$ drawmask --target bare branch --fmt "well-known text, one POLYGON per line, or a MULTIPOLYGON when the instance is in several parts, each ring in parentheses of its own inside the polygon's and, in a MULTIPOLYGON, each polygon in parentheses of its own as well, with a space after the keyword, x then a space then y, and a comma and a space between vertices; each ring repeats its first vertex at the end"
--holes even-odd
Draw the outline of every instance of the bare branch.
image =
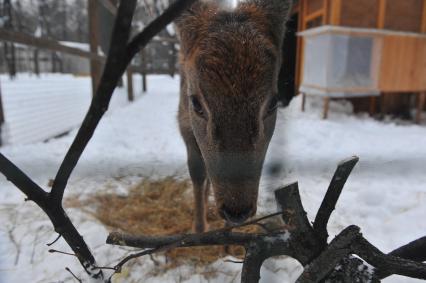
POLYGON ((275 190, 275 197, 279 206, 283 211, 283 220, 288 225, 292 235, 292 239, 297 239, 294 243, 293 248, 297 251, 295 252, 298 256, 298 260, 304 265, 308 263, 314 255, 319 254, 321 250, 321 246, 308 219, 302 204, 297 183, 293 183, 281 189, 275 190))
POLYGON ((46 244, 47 246, 51 246, 57 242, 61 237, 61 236, 62 235, 58 234, 57 238, 51 242, 46 244))
POLYGON ((338 165, 330 184, 328 188, 325 196, 318 211, 313 225, 315 232, 319 237, 323 245, 326 245, 328 236, 327 229, 327 225, 332 212, 335 208, 336 204, 344 186, 349 176, 359 159, 358 157, 354 157, 343 161, 338 165))
POLYGON ((127 47, 126 57, 125 61, 127 65, 135 55, 139 53, 141 49, 143 49, 152 37, 153 37, 169 24, 175 19, 184 11, 192 5, 197 0, 177 0, 170 5, 162 14, 154 20, 140 33, 133 38, 127 47))
POLYGON ((75 254, 86 271, 92 278, 104 278, 101 271, 92 272, 95 265, 95 260, 88 247, 82 237, 78 232, 68 216, 60 204, 58 205, 51 203, 49 196, 44 190, 35 183, 23 172, 4 156, 0 152, 0 172, 4 174, 14 185, 26 195, 28 199, 34 201, 47 215, 50 219, 56 232, 64 237, 65 240, 73 250, 75 254))
POLYGON ((77 134, 60 167, 54 180, 51 193, 51 198, 54 202, 58 203, 62 202, 63 195, 69 178, 79 159, 86 146, 92 137, 97 126, 103 115, 107 110, 111 97, 120 77, 121 77, 128 64, 124 60, 126 56, 126 44, 130 36, 131 24, 137 0, 120 1, 120 2, 114 27, 108 55, 103 73, 98 87, 89 109, 77 134))
POLYGON ((208 245, 244 245, 257 238, 257 234, 252 234, 229 232, 219 230, 196 234, 176 235, 168 236, 135 236, 114 232, 109 235, 106 243, 110 244, 127 246, 147 249, 150 248, 157 248, 168 245, 175 244, 175 247, 203 246, 208 245))
POLYGON ((100 82, 87 114, 79 130, 58 171, 53 183, 51 192, 48 193, 35 183, 10 161, 0 153, 0 171, 17 187, 27 196, 27 200, 32 200, 45 212, 50 219, 57 233, 62 236, 71 248, 88 274, 93 278, 103 279, 103 272, 96 267, 95 260, 83 238, 78 232, 62 207, 62 200, 68 180, 81 155, 94 133, 95 129, 103 115, 107 110, 113 92, 119 79, 123 74, 131 60, 137 52, 136 49, 144 47, 152 37, 175 18, 195 0, 179 0, 173 3, 163 14, 149 25, 128 45, 132 19, 136 4, 136 0, 121 0, 118 9, 108 56, 100 82))
POLYGON ((413 261, 385 254, 378 249, 364 238, 360 238, 359 240, 354 242, 351 246, 354 253, 358 255, 367 262, 376 268, 379 272, 379 274, 388 274, 387 276, 394 274, 402 275, 414 278, 422 279, 426 280, 426 264, 413 261))
POLYGON ((297 283, 318 282, 325 278, 336 266, 342 259, 351 253, 350 245, 356 238, 361 236, 360 232, 360 228, 356 226, 349 226, 333 239, 326 249, 305 268, 301 276, 298 278, 297 283))
POLYGON ((395 256, 420 262, 426 261, 426 236, 421 238, 420 238, 409 243, 389 253, 389 255, 395 256))

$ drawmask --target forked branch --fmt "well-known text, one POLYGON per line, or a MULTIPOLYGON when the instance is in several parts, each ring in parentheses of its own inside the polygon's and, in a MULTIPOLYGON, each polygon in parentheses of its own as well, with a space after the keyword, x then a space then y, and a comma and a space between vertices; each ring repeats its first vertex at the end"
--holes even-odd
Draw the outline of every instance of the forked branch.
POLYGON ((135 55, 142 48, 159 32, 169 24, 184 10, 196 0, 177 0, 161 15, 151 23, 129 43, 132 20, 137 0, 121 0, 118 8, 110 44, 109 52, 103 72, 93 100, 80 128, 59 169, 54 180, 51 192, 46 192, 10 161, 0 153, 0 171, 20 190, 26 195, 28 200, 34 201, 47 215, 50 219, 56 232, 64 238, 90 277, 96 279, 105 280, 101 269, 97 268, 95 260, 89 248, 63 209, 62 202, 66 186, 69 178, 88 143, 93 135, 98 124, 108 108, 114 90, 120 78, 135 55))
MULTIPOLYGON (((281 210, 281 215, 284 222, 283 229, 277 231, 260 234, 252 234, 232 232, 233 226, 227 230, 221 229, 200 234, 195 234, 164 236, 137 236, 114 232, 109 235, 106 243, 117 245, 128 246, 147 249, 143 255, 180 247, 218 245, 243 245, 246 251, 241 277, 241 283, 254 283, 259 281, 261 266, 264 260, 270 257, 280 255, 286 255, 297 259, 305 268, 297 283, 318 282, 328 279, 333 282, 362 282, 378 282, 380 278, 394 274, 402 275, 426 280, 426 264, 419 262, 424 259, 426 248, 425 238, 421 238, 386 255, 367 241, 360 232, 360 228, 353 225, 346 228, 329 243, 323 242, 327 232, 327 224, 349 175, 358 160, 357 156, 340 163, 336 171, 317 215, 317 231, 310 223, 307 217, 301 201, 297 183, 292 184, 275 191, 276 200, 281 210), (351 257, 351 253, 357 255, 374 267, 372 274, 365 264, 357 258, 351 257), (405 258, 395 256, 407 256, 405 258)), ((263 219, 251 221, 250 224, 256 224, 263 219)))

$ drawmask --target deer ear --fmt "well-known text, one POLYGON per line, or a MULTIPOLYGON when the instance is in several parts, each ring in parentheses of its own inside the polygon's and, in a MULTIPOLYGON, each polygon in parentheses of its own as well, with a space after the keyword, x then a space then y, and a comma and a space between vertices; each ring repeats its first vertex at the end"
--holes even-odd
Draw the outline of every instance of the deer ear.
POLYGON ((247 0, 246 3, 254 5, 258 9, 264 14, 268 23, 268 28, 273 38, 274 43, 281 47, 285 31, 285 26, 289 16, 292 5, 293 0, 247 0))
POLYGON ((208 24, 209 20, 212 16, 216 10, 214 6, 205 2, 197 1, 191 7, 175 20, 176 29, 177 33, 180 43, 182 52, 185 56, 189 54, 194 47, 195 47, 198 40, 206 31, 208 24))

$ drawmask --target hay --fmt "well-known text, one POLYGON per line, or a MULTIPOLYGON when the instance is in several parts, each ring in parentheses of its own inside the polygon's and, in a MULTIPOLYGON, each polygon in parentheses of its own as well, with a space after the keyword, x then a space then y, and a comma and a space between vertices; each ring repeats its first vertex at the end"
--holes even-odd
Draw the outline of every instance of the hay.
MULTIPOLYGON (((96 194, 83 201, 74 198, 67 201, 68 206, 82 209, 91 214, 112 230, 117 230, 137 235, 168 235, 192 232, 193 216, 193 198, 191 184, 188 180, 179 180, 173 177, 167 177, 160 180, 151 180, 145 179, 131 189, 127 196, 112 194, 96 194)), ((225 252, 224 248, 219 246, 180 248, 163 253, 166 257, 166 264, 160 264, 162 268, 174 268, 181 265, 191 265, 195 267, 203 267, 219 259, 229 255, 242 259, 244 255, 244 248, 231 246, 228 250, 229 254, 225 252)), ((217 214, 212 203, 208 212, 208 222, 211 230, 224 227, 224 222, 217 214)), ((258 232, 257 226, 249 226, 238 230, 246 232, 258 232)))

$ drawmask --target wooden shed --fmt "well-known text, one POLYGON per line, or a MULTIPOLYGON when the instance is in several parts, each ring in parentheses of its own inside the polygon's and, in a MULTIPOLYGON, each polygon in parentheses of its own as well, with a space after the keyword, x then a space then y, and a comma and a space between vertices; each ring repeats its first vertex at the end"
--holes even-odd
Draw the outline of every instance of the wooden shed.
POLYGON ((294 4, 283 49, 283 66, 280 76, 280 93, 285 94, 287 100, 299 93, 310 95, 321 94, 324 98, 324 117, 327 116, 329 99, 343 97, 352 101, 355 111, 366 111, 372 113, 409 113, 414 106, 417 108, 416 120, 420 121, 420 112, 425 108, 426 92, 426 0, 298 0, 294 4), (315 64, 323 69, 315 70, 316 74, 328 73, 324 79, 325 85, 314 85, 310 79, 309 74, 315 64), (343 71, 356 77, 356 81, 344 80, 337 82, 336 75, 343 71), (346 65, 353 65, 352 70, 342 69, 346 65), (330 54, 335 49, 339 54, 330 54), (336 67, 333 61, 339 63, 336 67))

